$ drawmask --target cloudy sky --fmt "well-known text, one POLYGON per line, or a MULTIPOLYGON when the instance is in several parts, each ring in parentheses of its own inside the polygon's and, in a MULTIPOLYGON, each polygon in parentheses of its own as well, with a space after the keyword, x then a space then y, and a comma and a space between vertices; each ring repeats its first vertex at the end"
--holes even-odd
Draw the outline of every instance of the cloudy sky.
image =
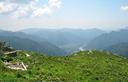
POLYGON ((121 27, 125 27, 128 26, 128 0, 0 0, 0 29, 13 30, 17 30, 29 28, 66 28, 92 28, 94 27, 104 29, 117 29, 121 27))

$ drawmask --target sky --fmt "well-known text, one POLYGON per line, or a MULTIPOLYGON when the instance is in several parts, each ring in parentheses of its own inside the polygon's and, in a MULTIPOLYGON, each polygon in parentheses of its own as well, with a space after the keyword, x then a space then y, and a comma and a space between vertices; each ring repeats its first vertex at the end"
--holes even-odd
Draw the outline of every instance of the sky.
POLYGON ((128 0, 0 0, 0 29, 11 30, 17 30, 31 28, 80 28, 84 29, 93 28, 98 28, 107 30, 111 30, 123 28, 128 26, 128 0))

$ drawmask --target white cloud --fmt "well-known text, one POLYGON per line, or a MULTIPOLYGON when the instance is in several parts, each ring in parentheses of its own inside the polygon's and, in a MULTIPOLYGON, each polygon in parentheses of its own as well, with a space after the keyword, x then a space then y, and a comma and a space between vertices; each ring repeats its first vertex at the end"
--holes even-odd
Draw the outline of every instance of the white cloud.
POLYGON ((12 13, 12 17, 18 18, 19 17, 24 17, 28 15, 29 14, 28 11, 29 11, 28 7, 23 7, 25 8, 19 7, 16 11, 12 13))
POLYGON ((40 8, 36 9, 32 14, 32 17, 38 16, 49 15, 52 13, 51 9, 48 7, 43 7, 45 8, 40 8))
POLYGON ((0 5, 0 14, 5 13, 9 13, 13 11, 17 8, 17 4, 13 3, 9 3, 1 2, 0 5))
POLYGON ((0 0, 0 14, 2 14, 6 13, 12 16, 17 18, 22 17, 27 17, 25 16, 32 17, 41 16, 48 15, 53 14, 51 13, 55 11, 53 10, 60 8, 61 0, 50 0, 46 3, 44 4, 39 1, 41 0, 0 0))
POLYGON ((128 11, 128 5, 126 6, 121 6, 121 8, 120 9, 124 11, 128 11))
POLYGON ((38 8, 33 11, 32 16, 40 16, 53 14, 51 13, 56 9, 60 8, 61 2, 60 0, 49 0, 48 3, 49 4, 46 4, 38 8))
POLYGON ((50 7, 59 8, 60 8, 61 1, 59 0, 49 0, 49 3, 50 7))

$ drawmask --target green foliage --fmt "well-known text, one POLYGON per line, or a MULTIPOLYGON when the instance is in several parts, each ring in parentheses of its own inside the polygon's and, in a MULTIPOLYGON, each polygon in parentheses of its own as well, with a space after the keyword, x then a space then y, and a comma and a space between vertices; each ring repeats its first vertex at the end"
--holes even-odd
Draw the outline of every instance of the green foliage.
POLYGON ((31 82, 32 81, 43 81, 50 82, 48 81, 58 82, 62 81, 63 82, 127 82, 128 80, 128 59, 116 56, 113 55, 107 52, 91 51, 81 51, 73 54, 69 56, 65 56, 61 57, 51 56, 41 55, 37 53, 32 52, 20 51, 19 51, 17 57, 12 60, 15 61, 22 61, 26 64, 28 65, 27 71, 17 71, 5 68, 1 60, 0 63, 0 80, 2 80, 9 81, 14 80, 17 82, 22 80, 23 81, 31 82), (30 56, 28 57, 26 57, 26 53, 30 54, 30 56))
POLYGON ((11 57, 6 56, 8 57, 1 57, 1 60, 4 61, 8 62, 13 61, 13 58, 11 57))

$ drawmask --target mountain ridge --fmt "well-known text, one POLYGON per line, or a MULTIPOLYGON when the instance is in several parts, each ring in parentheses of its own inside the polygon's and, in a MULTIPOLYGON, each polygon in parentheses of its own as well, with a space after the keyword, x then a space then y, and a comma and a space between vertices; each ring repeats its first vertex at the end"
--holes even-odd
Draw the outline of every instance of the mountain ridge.
POLYGON ((128 42, 126 43, 119 43, 111 46, 105 49, 106 50, 110 52, 114 53, 121 56, 128 57, 128 42))
POLYGON ((112 45, 119 43, 128 42, 128 38, 127 38, 123 36, 127 36, 128 34, 128 29, 124 29, 117 31, 113 31, 109 33, 105 33, 99 36, 94 39, 86 46, 85 45, 85 49, 104 49, 112 45))
POLYGON ((105 32, 99 29, 86 29, 88 30, 82 29, 25 29, 27 30, 22 30, 20 31, 31 35, 32 35, 40 37, 40 38, 44 38, 51 43, 69 52, 70 53, 74 51, 79 50, 79 47, 86 45, 88 42, 97 36, 101 35, 101 34, 105 32))
POLYGON ((13 47, 17 49, 30 50, 36 51, 38 52, 47 54, 52 55, 65 55, 66 53, 67 52, 50 43, 43 39, 41 40, 38 39, 38 37, 31 36, 23 33, 21 32, 17 32, 3 31, 1 29, 0 34, 0 40, 3 41, 7 42, 13 47))

